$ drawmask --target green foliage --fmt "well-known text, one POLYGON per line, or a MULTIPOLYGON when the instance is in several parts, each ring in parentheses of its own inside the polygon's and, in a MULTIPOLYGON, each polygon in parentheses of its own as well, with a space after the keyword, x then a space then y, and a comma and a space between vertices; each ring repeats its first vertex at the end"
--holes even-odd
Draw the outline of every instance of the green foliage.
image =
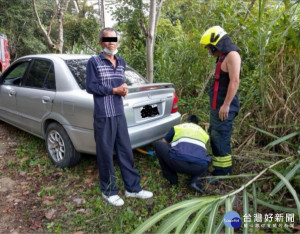
MULTIPOLYGON (((158 23, 154 56, 154 81, 173 82, 180 100, 180 107, 182 113, 196 112, 207 120, 208 98, 208 86, 214 70, 214 59, 208 56, 206 51, 199 44, 200 38, 205 29, 216 24, 224 27, 233 40, 241 49, 242 62, 241 84, 239 90, 242 107, 240 116, 247 115, 248 110, 252 110, 250 122, 254 121, 264 127, 267 120, 273 119, 274 124, 282 123, 279 118, 270 115, 275 110, 267 110, 270 106, 265 99, 276 100, 274 107, 278 105, 277 97, 289 97, 289 103, 299 105, 295 87, 299 87, 299 61, 295 61, 294 58, 299 58, 299 43, 297 39, 299 35, 299 9, 296 2, 270 1, 243 1, 218 1, 214 0, 206 1, 195 1, 186 0, 182 1, 165 1, 162 8, 162 13, 158 23), (279 85, 288 83, 292 86, 287 89, 279 85), (281 94, 275 95, 272 90, 282 90, 281 94), (291 77, 295 77, 293 82, 287 82, 291 77), (280 78, 281 82, 275 82, 280 78), (279 68, 283 68, 280 73, 279 68), (278 55, 282 55, 281 59, 278 55)), ((119 29, 122 33, 121 54, 129 64, 145 75, 145 39, 139 21, 146 22, 143 12, 147 12, 146 6, 136 1, 124 1, 118 0, 119 5, 115 14, 119 29)), ((284 123, 290 123, 297 120, 293 117, 284 123)), ((273 129, 275 133, 282 133, 283 129, 273 129)), ((295 112, 296 106, 293 106, 291 112, 295 112)), ((280 114, 276 112, 277 116, 283 114, 285 107, 280 114)), ((261 143, 266 142, 263 138, 261 143)))
POLYGON ((99 43, 98 34, 100 30, 100 26, 98 20, 94 16, 95 12, 92 7, 88 5, 88 1, 86 0, 84 1, 80 1, 79 4, 80 10, 79 14, 72 14, 72 6, 68 13, 70 14, 65 15, 64 20, 64 35, 65 40, 64 47, 64 53, 79 53, 76 49, 81 48, 80 50, 84 51, 88 54, 92 54, 96 52, 89 50, 89 47, 94 48, 99 48, 99 43))
POLYGON ((114 10, 113 15, 115 19, 118 23, 116 28, 121 34, 121 39, 119 51, 121 56, 126 60, 128 64, 138 70, 141 74, 145 75, 146 71, 146 46, 145 48, 146 40, 140 24, 142 21, 145 25, 146 18, 144 15, 143 11, 146 11, 146 6, 143 1, 125 0, 112 0, 113 3, 116 9, 114 10))
MULTIPOLYGON (((214 0, 206 1, 187 0, 181 1, 167 1, 163 3, 162 11, 157 30, 154 57, 154 82, 171 82, 175 84, 176 91, 179 97, 179 109, 182 114, 194 112, 202 117, 204 121, 208 121, 208 89, 214 70, 214 61, 199 44, 202 33, 209 27, 213 25, 222 25, 236 44, 241 48, 242 66, 241 81, 239 91, 239 95, 241 102, 241 110, 238 119, 246 119, 238 131, 240 135, 238 143, 243 145, 249 134, 249 123, 265 129, 278 136, 294 132, 291 127, 269 128, 270 125, 277 125, 286 126, 298 122, 299 108, 299 66, 299 1, 237 1, 218 1, 214 0)), ((145 75, 145 39, 139 21, 146 22, 143 12, 147 12, 147 8, 140 2, 119 0, 120 7, 116 10, 116 19, 122 33, 121 54, 129 64, 145 75)), ((254 143, 263 145, 270 139, 266 136, 255 133, 259 136, 254 143)), ((297 141, 299 136, 292 140, 297 141)))
MULTIPOLYGON (((0 32, 6 34, 8 37, 12 61, 17 58, 24 55, 42 53, 53 53, 52 49, 48 47, 48 45, 44 36, 39 29, 35 18, 31 1, 23 0, 17 1, 11 0, 13 1, 0 0, 0 32)), ((79 1, 81 11, 78 15, 74 10, 73 1, 70 2, 68 11, 65 12, 64 21, 64 52, 67 53, 73 50, 73 46, 76 44, 81 44, 84 51, 88 47, 85 42, 89 42, 89 46, 93 48, 97 48, 98 42, 98 34, 100 27, 97 19, 94 17, 92 7, 88 6, 88 2, 86 1, 79 1)), ((46 30, 48 30, 52 16, 56 13, 54 1, 38 0, 36 2, 38 12, 42 23, 46 30)), ((56 18, 54 18, 50 35, 55 43, 56 43, 55 39, 58 35, 56 18)))
POLYGON ((11 57, 12 60, 23 55, 29 54, 42 53, 46 52, 47 48, 44 43, 43 38, 39 30, 37 29, 35 21, 31 4, 31 1, 23 0, 13 1, 0 0, 0 32, 6 34, 8 37, 10 49, 11 57))

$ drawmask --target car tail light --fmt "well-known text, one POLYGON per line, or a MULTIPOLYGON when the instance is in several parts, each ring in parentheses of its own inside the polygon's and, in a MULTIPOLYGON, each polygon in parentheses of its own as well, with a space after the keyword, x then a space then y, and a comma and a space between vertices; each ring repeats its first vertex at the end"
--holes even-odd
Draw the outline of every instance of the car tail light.
POLYGON ((172 106, 171 113, 176 113, 178 110, 178 98, 176 94, 177 93, 174 93, 172 106))

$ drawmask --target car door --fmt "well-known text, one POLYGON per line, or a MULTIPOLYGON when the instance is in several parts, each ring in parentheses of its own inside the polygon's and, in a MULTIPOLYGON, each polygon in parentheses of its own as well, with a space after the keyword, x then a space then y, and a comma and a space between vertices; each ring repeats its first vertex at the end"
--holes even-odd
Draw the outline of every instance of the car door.
POLYGON ((5 121, 18 126, 20 121, 19 115, 16 106, 16 97, 18 92, 21 87, 21 84, 24 78, 30 63, 30 61, 21 61, 15 64, 11 67, 2 75, 0 83, 0 118, 5 121))
POLYGON ((54 69, 54 65, 51 61, 42 59, 34 59, 27 73, 26 79, 23 80, 22 85, 22 89, 18 93, 16 97, 16 106, 20 116, 21 122, 24 128, 36 135, 42 136, 42 122, 50 113, 52 109, 52 104, 55 96, 56 90, 54 69))

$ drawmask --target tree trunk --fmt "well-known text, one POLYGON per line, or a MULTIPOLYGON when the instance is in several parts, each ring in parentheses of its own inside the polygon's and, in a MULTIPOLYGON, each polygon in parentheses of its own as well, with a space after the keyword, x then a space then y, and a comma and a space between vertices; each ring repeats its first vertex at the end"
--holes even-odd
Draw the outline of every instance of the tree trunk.
POLYGON ((150 3, 150 10, 148 28, 148 34, 146 39, 147 57, 147 78, 150 83, 153 83, 153 63, 154 41, 155 23, 156 7, 155 0, 151 0, 150 3))
POLYGON ((104 8, 105 10, 104 6, 105 8, 104 4, 104 0, 98 0, 99 15, 100 19, 100 26, 102 28, 100 29, 105 28, 105 13, 104 8))
POLYGON ((67 10, 70 0, 66 0, 64 8, 61 7, 61 3, 60 0, 55 0, 57 12, 58 30, 58 34, 57 49, 56 47, 57 53, 61 54, 63 50, 63 46, 64 42, 63 37, 63 24, 64 10, 67 10))
MULTIPOLYGON (((58 25, 58 36, 56 45, 55 42, 54 44, 50 36, 51 30, 51 28, 53 20, 51 18, 50 24, 48 28, 48 32, 46 31, 41 22, 37 11, 36 6, 35 0, 32 0, 33 8, 38 24, 47 40, 50 47, 50 48, 55 49, 57 53, 62 53, 63 51, 63 42, 64 44, 63 35, 63 23, 64 11, 67 10, 70 0, 66 0, 65 3, 65 5, 62 9, 61 4, 61 0, 55 0, 56 9, 56 13, 58 25)), ((55 13, 53 16, 54 17, 55 13)))
POLYGON ((49 27, 49 31, 47 32, 43 26, 40 20, 36 7, 35 0, 32 0, 33 8, 35 16, 37 20, 37 22, 39 26, 47 40, 48 44, 52 49, 56 49, 56 45, 53 43, 49 35, 50 35, 51 30, 51 26, 49 27))
POLYGON ((146 33, 144 29, 146 39, 146 43, 147 63, 147 80, 151 83, 153 83, 153 73, 154 67, 153 62, 154 52, 155 38, 156 30, 161 9, 164 0, 160 0, 158 3, 157 10, 156 12, 156 0, 150 0, 150 9, 149 18, 148 29, 146 33))

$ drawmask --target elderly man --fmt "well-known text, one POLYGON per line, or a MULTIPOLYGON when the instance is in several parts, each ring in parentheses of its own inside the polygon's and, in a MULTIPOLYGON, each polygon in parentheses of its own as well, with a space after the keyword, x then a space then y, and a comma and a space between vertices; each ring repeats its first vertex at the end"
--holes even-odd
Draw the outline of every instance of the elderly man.
POLYGON ((118 196, 118 189, 116 186, 116 180, 113 162, 113 154, 115 149, 115 151, 124 184, 126 197, 135 197, 144 199, 152 197, 153 193, 142 189, 140 186, 140 176, 137 170, 134 166, 133 154, 129 137, 126 119, 125 117, 122 97, 126 96, 128 92, 128 87, 124 82, 125 78, 124 75, 126 64, 123 59, 115 55, 117 53, 118 41, 117 32, 112 28, 103 28, 99 34, 99 40, 102 50, 100 54, 89 59, 86 72, 87 92, 94 95, 94 130, 96 145, 97 164, 99 172, 100 182, 100 189, 102 193, 102 197, 114 206, 122 206, 124 203, 123 199, 118 196))

